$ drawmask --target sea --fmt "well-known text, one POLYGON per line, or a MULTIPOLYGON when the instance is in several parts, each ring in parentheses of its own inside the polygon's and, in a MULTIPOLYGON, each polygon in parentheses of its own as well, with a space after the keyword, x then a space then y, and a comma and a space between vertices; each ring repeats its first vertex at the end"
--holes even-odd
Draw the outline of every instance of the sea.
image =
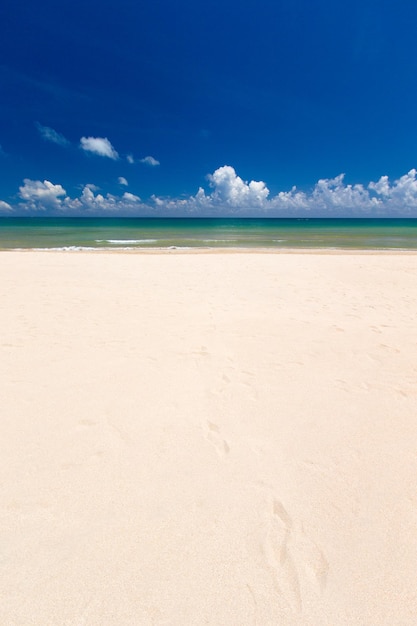
POLYGON ((279 250, 292 249, 364 250, 417 250, 417 219, 320 219, 246 218, 242 219, 228 218, 100 218, 0 217, 0 250, 28 249, 73 251, 86 250, 200 249, 253 249, 258 248, 279 250))

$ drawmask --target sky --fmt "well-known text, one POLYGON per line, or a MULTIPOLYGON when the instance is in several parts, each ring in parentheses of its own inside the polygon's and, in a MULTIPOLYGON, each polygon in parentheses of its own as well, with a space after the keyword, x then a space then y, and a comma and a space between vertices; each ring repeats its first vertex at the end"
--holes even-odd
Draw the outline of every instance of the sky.
POLYGON ((208 3, 188 0, 82 0, 2 0, 0 7, 0 215, 311 216, 417 217, 417 4, 409 0, 352 0, 348 2, 325 0, 212 0, 208 3))

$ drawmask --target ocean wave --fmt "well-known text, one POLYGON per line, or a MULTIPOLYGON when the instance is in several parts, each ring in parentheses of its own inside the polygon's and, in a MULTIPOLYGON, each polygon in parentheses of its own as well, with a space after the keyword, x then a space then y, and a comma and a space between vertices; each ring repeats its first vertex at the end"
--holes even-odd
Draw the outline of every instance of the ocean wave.
POLYGON ((234 243, 236 242, 232 239, 203 239, 202 242, 205 243, 234 243))
POLYGON ((97 244, 98 243, 107 243, 113 245, 131 245, 143 243, 155 243, 159 240, 155 239, 126 239, 118 240, 112 239, 110 240, 95 240, 97 244))
MULTIPOLYGON (((32 250, 37 251, 95 251, 99 249, 97 247, 85 246, 77 246, 73 246, 51 247, 44 247, 32 248, 32 250)), ((21 248, 17 250, 23 250, 23 248, 21 248)))

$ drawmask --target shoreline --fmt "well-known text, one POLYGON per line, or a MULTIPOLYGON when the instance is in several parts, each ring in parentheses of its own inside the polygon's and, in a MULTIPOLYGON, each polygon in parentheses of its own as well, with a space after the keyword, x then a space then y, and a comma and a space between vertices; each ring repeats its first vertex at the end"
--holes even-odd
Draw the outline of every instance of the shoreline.
POLYGON ((125 254, 130 255, 141 254, 158 255, 193 254, 200 255, 223 254, 228 255, 241 254, 304 255, 314 254, 323 255, 391 255, 417 255, 417 249, 409 248, 388 248, 376 249, 371 248, 367 249, 355 248, 278 248, 259 247, 249 248, 234 247, 226 248, 183 247, 139 248, 95 248, 75 247, 49 248, 6 248, 0 249, 0 254, 7 253, 55 253, 60 254, 64 253, 75 254, 125 254))

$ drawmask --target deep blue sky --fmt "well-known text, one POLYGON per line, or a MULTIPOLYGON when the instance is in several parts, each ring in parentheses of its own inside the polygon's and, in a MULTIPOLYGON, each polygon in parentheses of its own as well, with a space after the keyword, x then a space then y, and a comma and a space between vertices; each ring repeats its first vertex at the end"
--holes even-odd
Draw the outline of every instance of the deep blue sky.
POLYGON ((17 191, 25 178, 61 184, 73 198, 87 182, 98 186, 101 193, 120 194, 127 190, 145 200, 152 194, 177 198, 195 194, 200 185, 209 190, 206 175, 225 165, 231 165, 244 180, 265 181, 271 196, 294 185, 301 190, 310 190, 318 179, 346 174, 345 182, 367 184, 383 175, 396 179, 417 165, 417 3, 409 1, 354 0, 348 3, 331 0, 213 0, 208 3, 181 0, 57 1, 2 0, 0 11, 2 34, 0 41, 0 143, 3 153, 0 157, 0 198, 12 205, 19 200, 17 191), (116 160, 81 150, 80 137, 108 138, 120 159, 116 160), (41 127, 51 128, 71 142, 61 146, 42 137, 41 127), (149 155, 161 163, 153 166, 138 161, 149 155), (118 176, 127 179, 129 187, 118 185, 118 176), (135 161, 134 165, 125 160, 130 153, 135 161))

